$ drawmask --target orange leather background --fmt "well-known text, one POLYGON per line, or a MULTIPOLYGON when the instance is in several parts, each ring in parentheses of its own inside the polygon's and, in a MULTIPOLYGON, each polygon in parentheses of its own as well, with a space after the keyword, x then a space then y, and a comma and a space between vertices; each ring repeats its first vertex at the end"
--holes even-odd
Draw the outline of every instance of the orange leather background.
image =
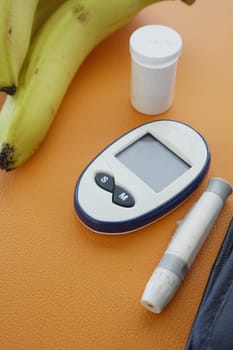
POLYGON ((0 350, 7 350, 95 350, 99 349, 126 350, 179 350, 183 348, 196 312, 211 268, 233 213, 233 198, 230 197, 215 224, 204 246, 181 287, 172 301, 161 314, 155 315, 145 310, 140 303, 140 298, 148 279, 163 253, 176 227, 177 220, 181 219, 206 186, 208 179, 213 176, 220 176, 233 183, 232 129, 233 125, 233 4, 232 0, 198 0, 190 7, 178 1, 163 2, 147 8, 125 27, 100 44, 89 56, 78 72, 67 93, 48 136, 36 154, 22 167, 9 173, 0 172, 0 350), (203 134, 209 144, 212 155, 212 161, 208 174, 196 193, 177 209, 159 221, 135 233, 121 236, 101 236, 89 231, 75 217, 73 206, 73 193, 76 180, 85 166, 102 148, 133 127, 156 118, 175 119, 188 123, 203 134), (184 44, 178 67, 174 103, 169 111, 158 117, 144 116, 134 111, 129 102, 130 84, 130 59, 128 49, 128 39, 133 30, 142 25, 151 23, 169 25, 183 36, 184 44))

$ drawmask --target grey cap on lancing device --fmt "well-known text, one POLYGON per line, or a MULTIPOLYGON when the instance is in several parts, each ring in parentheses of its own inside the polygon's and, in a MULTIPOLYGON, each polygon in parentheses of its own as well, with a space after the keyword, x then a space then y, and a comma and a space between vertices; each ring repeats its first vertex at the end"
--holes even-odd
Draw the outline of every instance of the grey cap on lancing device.
POLYGON ((153 115, 161 114, 171 107, 173 100, 173 96, 176 74, 177 63, 182 47, 182 38, 174 29, 161 25, 146 25, 133 32, 130 38, 131 68, 131 103, 136 110, 144 114, 153 115))
POLYGON ((144 307, 150 311, 156 313, 160 313, 169 302, 171 300, 193 262, 206 239, 225 202, 232 192, 232 186, 226 180, 216 177, 209 180, 208 186, 199 199, 192 207, 185 216, 178 224, 178 227, 160 262, 150 278, 144 291, 141 301, 144 307))
POLYGON ((215 193, 221 197, 224 202, 226 202, 225 201, 231 193, 232 191, 232 189, 226 181, 221 178, 217 177, 216 177, 209 180, 208 186, 206 190, 207 191, 215 193))

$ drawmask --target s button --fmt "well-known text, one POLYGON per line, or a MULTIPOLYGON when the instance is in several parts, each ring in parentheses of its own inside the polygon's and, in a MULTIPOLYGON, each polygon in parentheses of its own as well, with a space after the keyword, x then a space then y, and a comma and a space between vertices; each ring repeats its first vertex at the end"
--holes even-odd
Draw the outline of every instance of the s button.
POLYGON ((114 177, 108 174, 102 172, 98 172, 95 177, 95 182, 96 182, 98 186, 107 191, 113 193, 114 187, 114 177))

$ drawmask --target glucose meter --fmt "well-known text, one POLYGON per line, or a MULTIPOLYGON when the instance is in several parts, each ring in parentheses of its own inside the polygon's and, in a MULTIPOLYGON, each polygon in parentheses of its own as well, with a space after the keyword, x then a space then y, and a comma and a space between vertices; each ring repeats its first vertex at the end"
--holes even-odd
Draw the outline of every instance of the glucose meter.
POLYGON ((199 185, 208 169, 210 161, 210 154, 208 146, 204 138, 196 131, 186 124, 172 120, 156 120, 139 126, 123 135, 97 155, 85 169, 77 181, 74 194, 74 204, 76 213, 81 222, 90 229, 98 233, 109 234, 121 234, 136 230, 153 222, 168 213, 185 200, 199 185))

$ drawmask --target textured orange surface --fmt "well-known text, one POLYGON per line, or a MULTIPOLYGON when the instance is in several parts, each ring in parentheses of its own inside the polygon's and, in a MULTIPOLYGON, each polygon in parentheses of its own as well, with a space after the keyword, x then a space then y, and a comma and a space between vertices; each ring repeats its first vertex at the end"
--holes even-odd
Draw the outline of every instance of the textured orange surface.
POLYGON ((189 7, 178 1, 163 2, 147 8, 125 27, 106 40, 93 51, 78 72, 67 93, 48 136, 36 154, 22 167, 9 173, 0 172, 0 350, 96 350, 100 349, 125 350, 178 350, 183 349, 212 265, 233 212, 233 197, 229 198, 202 250, 174 299, 161 314, 155 315, 145 310, 140 303, 140 298, 148 278, 160 259, 176 227, 177 220, 181 219, 205 187, 209 178, 213 176, 220 176, 233 183, 233 154, 232 150, 233 104, 233 26, 232 22, 233 4, 231 0, 197 0, 193 6, 189 7), (73 192, 76 180, 87 163, 105 146, 123 133, 140 124, 157 118, 144 116, 134 111, 129 102, 130 82, 130 59, 128 51, 128 39, 133 30, 142 25, 151 23, 168 25, 177 30, 184 39, 183 51, 179 62, 173 108, 158 118, 168 118, 186 122, 202 133, 208 142, 212 153, 212 161, 208 174, 196 193, 177 209, 159 221, 135 233, 122 236, 102 236, 91 232, 76 220, 73 208, 73 192))

